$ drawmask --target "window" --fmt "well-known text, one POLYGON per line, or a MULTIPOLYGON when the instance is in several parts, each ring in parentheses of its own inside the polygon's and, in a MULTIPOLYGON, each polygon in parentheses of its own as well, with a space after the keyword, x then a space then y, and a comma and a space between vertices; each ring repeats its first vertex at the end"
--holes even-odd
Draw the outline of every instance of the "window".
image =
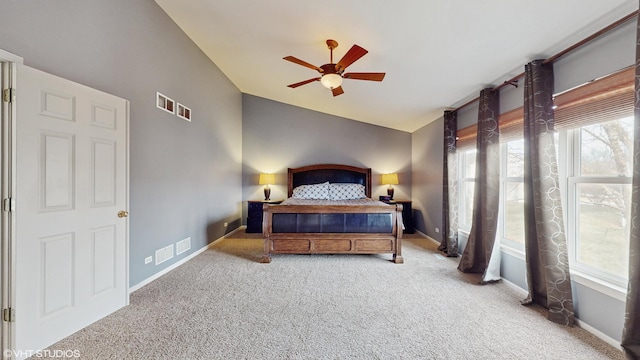
POLYGON ((469 232, 471 228, 473 211, 473 206, 475 179, 476 149, 468 149, 463 151, 458 152, 459 159, 458 164, 459 162, 459 192, 458 190, 459 198, 459 228, 464 231, 469 232))
POLYGON ((631 190, 634 90, 635 68, 632 66, 556 96, 554 100, 556 125, 566 144, 560 154, 566 165, 567 172, 564 178, 566 192, 564 196, 567 237, 572 269, 594 277, 610 284, 626 287, 628 275, 629 225, 631 190))
MULTIPOLYGON (((626 287, 628 275, 629 239, 633 138, 633 121, 635 66, 627 68, 554 96, 555 120, 555 140, 559 179, 571 269, 598 279, 613 286, 626 287)), ((518 108, 499 115, 501 146, 501 217, 498 223, 503 246, 518 250, 524 250, 524 163, 523 108, 518 108)), ((476 125, 458 129, 459 183, 459 229, 467 232, 471 230, 475 169, 475 143, 476 125)))
POLYGON ((524 225, 524 139, 510 141, 502 144, 501 148, 502 154, 501 183, 502 218, 501 225, 502 242, 506 245, 519 249, 524 249, 524 236, 525 232, 524 225))
POLYGON ((629 227, 630 213, 633 140, 633 117, 587 125, 567 131, 569 162, 568 187, 567 218, 572 266, 576 269, 620 286, 625 286, 628 275, 629 227))

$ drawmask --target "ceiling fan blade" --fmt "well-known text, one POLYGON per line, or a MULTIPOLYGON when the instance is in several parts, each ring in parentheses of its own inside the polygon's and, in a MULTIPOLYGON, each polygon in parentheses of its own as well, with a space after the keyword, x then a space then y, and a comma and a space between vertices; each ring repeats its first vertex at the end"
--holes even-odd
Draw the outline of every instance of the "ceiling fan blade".
POLYGON ((343 78, 350 79, 363 80, 378 81, 382 81, 384 78, 386 73, 345 73, 347 74, 343 74, 343 78))
POLYGON ((320 68, 316 66, 304 61, 292 56, 288 56, 283 58, 285 60, 290 61, 297 64, 313 69, 321 73, 324 71, 320 68))
POLYGON ((322 78, 318 77, 310 79, 300 82, 288 85, 287 86, 291 88, 295 88, 300 86, 316 81, 318 81, 322 78))
POLYGON ((341 86, 332 89, 332 93, 334 97, 340 95, 344 93, 344 92, 341 86))
POLYGON ((359 59, 363 56, 369 52, 361 47, 357 45, 353 45, 347 53, 340 60, 336 65, 336 71, 340 72, 347 68, 351 64, 359 59))

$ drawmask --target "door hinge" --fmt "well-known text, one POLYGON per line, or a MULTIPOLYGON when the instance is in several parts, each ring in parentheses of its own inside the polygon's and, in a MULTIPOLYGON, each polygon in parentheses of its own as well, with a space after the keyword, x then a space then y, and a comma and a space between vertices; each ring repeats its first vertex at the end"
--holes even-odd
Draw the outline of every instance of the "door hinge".
POLYGON ((15 322, 15 309, 11 308, 6 308, 4 309, 3 310, 3 320, 6 322, 15 322))
POLYGON ((5 212, 14 212, 15 210, 15 200, 12 198, 5 198, 4 200, 3 198, 2 210, 5 212))
POLYGON ((3 90, 3 101, 8 103, 12 103, 15 101, 16 93, 15 89, 13 88, 8 88, 3 90))

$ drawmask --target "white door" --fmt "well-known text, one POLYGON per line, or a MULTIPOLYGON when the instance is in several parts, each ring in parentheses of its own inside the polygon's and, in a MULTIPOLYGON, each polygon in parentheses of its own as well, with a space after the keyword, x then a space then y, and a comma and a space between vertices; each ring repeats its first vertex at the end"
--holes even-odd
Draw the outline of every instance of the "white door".
POLYGON ((16 218, 16 263, 15 350, 36 350, 43 349, 101 318, 128 304, 128 221, 126 212, 128 205, 128 101, 25 66, 18 66, 15 103, 17 107, 16 138, 17 173, 16 218))

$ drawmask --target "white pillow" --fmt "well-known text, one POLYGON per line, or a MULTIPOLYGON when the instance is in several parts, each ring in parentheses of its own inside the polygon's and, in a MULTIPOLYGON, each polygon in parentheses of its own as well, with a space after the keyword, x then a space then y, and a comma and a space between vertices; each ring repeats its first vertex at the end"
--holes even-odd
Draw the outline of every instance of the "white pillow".
POLYGON ((365 192, 365 188, 362 184, 340 183, 332 183, 329 187, 329 195, 331 200, 345 200, 365 198, 366 196, 365 192))
POLYGON ((324 182, 326 183, 319 184, 303 185, 296 187, 293 191, 292 198, 305 199, 329 199, 329 182, 324 182))

